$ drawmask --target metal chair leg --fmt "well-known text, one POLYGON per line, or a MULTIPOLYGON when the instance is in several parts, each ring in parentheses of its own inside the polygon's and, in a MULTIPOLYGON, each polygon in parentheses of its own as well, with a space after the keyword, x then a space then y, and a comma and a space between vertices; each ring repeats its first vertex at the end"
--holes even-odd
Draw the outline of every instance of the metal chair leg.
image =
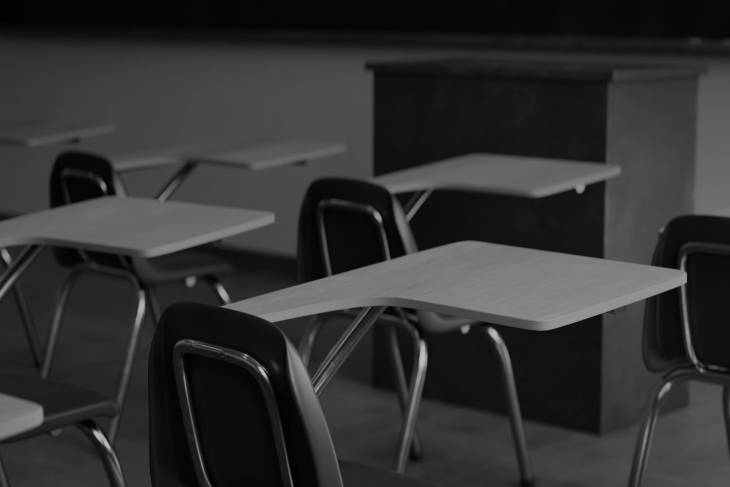
POLYGON ((320 315, 314 315, 309 321, 306 327, 298 347, 300 356, 305 368, 309 366, 309 364, 314 344, 319 333, 326 322, 326 318, 324 318, 320 315))
POLYGON ((644 410, 638 436, 628 484, 631 487, 638 487, 643 477, 651 445, 653 435, 659 410, 671 389, 674 377, 673 373, 669 373, 659 381, 652 391, 644 410))
POLYGON ((1 455, 0 458, 0 487, 10 487, 9 481, 6 473, 2 459, 1 455))
POLYGON ((232 303, 231 299, 227 291, 221 282, 217 277, 213 276, 209 276, 204 279, 214 288, 214 289, 220 301, 221 305, 227 305, 232 303))
POLYGON ((112 419, 110 423, 108 438, 112 445, 115 441, 116 437, 123 412, 125 400, 138 347, 145 315, 146 307, 146 295, 140 284, 135 280, 132 281, 138 297, 138 303, 137 310, 122 370, 116 389, 115 397, 120 406, 120 414, 112 419))
POLYGON ((520 474, 520 483, 524 486, 529 486, 533 485, 535 480, 532 470, 520 408, 519 400, 515 383, 512 366, 508 350, 501 336, 497 330, 488 326, 482 326, 481 328, 489 338, 498 354, 504 389, 507 400, 513 438, 514 440, 520 474))
POLYGON ((57 294, 54 315, 45 350, 44 358, 41 367, 41 378, 48 378, 54 356, 64 312, 67 305, 69 295, 73 285, 83 269, 78 267, 70 269, 63 278, 57 294))
POLYGON ((420 405, 428 359, 428 355, 426 343, 415 328, 411 326, 411 332, 414 339, 414 353, 415 357, 409 391, 409 402, 404 421, 402 422, 397 455, 395 462, 394 470, 399 473, 404 473, 407 463, 407 459, 413 439, 418 411, 420 405))
POLYGON ((111 487, 125 487, 126 484, 121 466, 115 452, 103 432, 93 420, 86 420, 74 425, 84 433, 86 437, 90 440, 100 457, 107 475, 111 487))
MULTIPOLYGON (((35 366, 40 368, 42 361, 43 354, 37 332, 28 306, 18 282, 13 287, 13 293, 21 318, 28 343, 32 353, 35 366)), ((7 267, 12 263, 12 257, 6 248, 0 248, 0 256, 7 267)))
POLYGON ((40 367, 43 354, 37 332, 27 303, 21 289, 17 283, 13 289, 14 297, 22 319, 27 340, 33 356, 33 360, 36 367, 40 367))
MULTIPOLYGON (((391 361, 391 367, 401 410, 404 419, 408 407, 409 391, 402 358, 398 341, 397 332, 395 326, 390 326, 388 330, 389 340, 389 354, 391 361)), ((419 460, 423 458, 423 451, 418 434, 417 427, 413 434, 413 440, 410 451, 410 458, 414 460, 419 460)), ((408 327, 413 325, 406 321, 402 325, 408 327)), ((413 360, 417 360, 416 356, 413 360)))
POLYGON ((47 378, 50 373, 51 366, 64 313, 72 287, 81 272, 86 271, 128 280, 132 285, 137 296, 137 309, 122 369, 115 391, 115 398, 120 406, 120 414, 111 420, 108 435, 109 441, 113 444, 115 440, 122 414, 136 354, 141 334, 141 330, 146 310, 146 293, 148 292, 134 275, 125 270, 103 267, 93 264, 84 263, 77 266, 68 271, 64 277, 56 301, 56 308, 40 376, 47 378))
POLYGON ((147 299, 149 303, 150 312, 154 327, 156 328, 158 323, 161 316, 161 310, 156 290, 152 287, 144 287, 143 289, 147 295, 147 299))
POLYGON ((729 451, 730 449, 730 386, 724 386, 723 389, 722 405, 723 409, 723 414, 729 451))

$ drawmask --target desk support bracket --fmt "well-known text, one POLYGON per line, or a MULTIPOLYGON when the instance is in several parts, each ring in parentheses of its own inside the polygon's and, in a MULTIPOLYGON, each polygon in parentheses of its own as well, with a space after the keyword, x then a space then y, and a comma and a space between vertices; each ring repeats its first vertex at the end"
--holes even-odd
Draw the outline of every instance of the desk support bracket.
POLYGON ((156 197, 156 199, 162 202, 167 201, 178 188, 187 178, 197 166, 198 161, 194 160, 191 160, 184 163, 181 169, 177 172, 174 175, 163 188, 156 197))
POLYGON ((312 378, 312 382, 316 395, 320 396, 334 375, 341 366, 357 344, 385 310, 387 307, 367 307, 362 310, 354 321, 349 326, 329 353, 312 378))
POLYGON ((45 247, 40 245, 34 244, 26 247, 16 259, 12 261, 5 272, 0 277, 0 299, 1 301, 12 287, 27 269, 34 260, 38 257, 45 247))
POLYGON ((406 214, 406 219, 409 223, 421 207, 434 191, 433 186, 425 190, 415 192, 406 204, 404 210, 406 214))
MULTIPOLYGON (((13 289, 16 303, 23 323, 27 339, 32 352, 36 367, 41 367, 42 351, 38 338, 37 331, 34 324, 31 313, 28 306, 19 284, 16 284, 13 289)), ((8 268, 13 261, 12 257, 6 248, 0 248, 0 257, 8 268)))

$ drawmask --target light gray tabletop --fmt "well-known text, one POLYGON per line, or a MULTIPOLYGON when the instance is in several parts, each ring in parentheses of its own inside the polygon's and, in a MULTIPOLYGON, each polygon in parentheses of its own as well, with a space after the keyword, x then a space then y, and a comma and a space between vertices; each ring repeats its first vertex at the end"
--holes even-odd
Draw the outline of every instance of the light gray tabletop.
POLYGON ((261 170, 314 160, 344 152, 346 148, 344 143, 304 139, 280 140, 279 141, 255 143, 238 141, 216 142, 164 148, 136 154, 130 154, 112 158, 113 165, 118 172, 123 172, 173 164, 180 164, 192 161, 209 164, 229 165, 251 170, 261 170))
POLYGON ((475 153, 434 162, 378 176, 373 180, 395 194, 436 189, 462 190, 534 198, 540 198, 572 190, 582 192, 587 185, 607 180, 619 176, 621 172, 620 166, 606 164, 542 158, 494 154, 475 153))
POLYGON ((274 214, 269 212, 236 208, 229 208, 178 202, 162 202, 152 199, 129 197, 104 197, 42 211, 0 221, 0 248, 21 245, 49 245, 81 248, 89 250, 143 257, 155 257, 211 242, 269 225, 274 222, 274 214))
POLYGON ((180 168, 158 193, 157 199, 166 202, 200 163, 232 166, 255 171, 296 164, 303 164, 309 161, 345 152, 345 145, 341 143, 303 139, 295 139, 264 143, 236 142, 197 144, 163 149, 112 158, 112 163, 117 173, 175 164, 182 164, 180 168))
POLYGON ((39 404, 12 396, 4 394, 0 392, 0 441, 39 426, 43 422, 44 416, 43 411, 43 407, 39 404))
POLYGON ((574 323, 627 305, 680 286, 686 282, 686 273, 678 270, 477 242, 459 242, 405 256, 227 305, 229 309, 254 315, 273 322, 345 309, 363 308, 357 318, 342 335, 312 377, 315 392, 320 394, 347 357, 384 310, 391 306, 411 308, 535 331, 547 331, 574 323))
POLYGON ((478 242, 459 242, 402 257, 238 302, 226 307, 273 321, 277 321, 350 308, 395 306, 419 309, 491 323, 537 331, 550 330, 614 310, 677 287, 686 282, 686 275, 683 271, 630 263, 478 242))

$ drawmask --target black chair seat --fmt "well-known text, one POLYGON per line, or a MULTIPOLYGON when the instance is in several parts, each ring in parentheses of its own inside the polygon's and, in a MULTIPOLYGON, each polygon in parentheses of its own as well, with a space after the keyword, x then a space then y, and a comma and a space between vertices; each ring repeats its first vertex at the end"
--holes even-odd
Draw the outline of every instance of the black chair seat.
POLYGON ((230 262, 215 255, 202 252, 190 251, 182 251, 150 259, 134 259, 134 269, 137 276, 146 284, 158 284, 183 280, 190 276, 204 276, 226 274, 232 272, 233 266, 230 262))
POLYGON ((389 471, 382 470, 359 464, 343 461, 338 462, 343 483, 343 487, 437 487, 437 484, 417 479, 389 471))
POLYGON ((119 414, 119 405, 115 400, 97 392, 85 388, 34 377, 5 374, 0 374, 0 389, 3 393, 34 402, 42 405, 44 410, 44 423, 33 429, 5 440, 1 443, 8 443, 31 437, 99 416, 113 417, 119 414))

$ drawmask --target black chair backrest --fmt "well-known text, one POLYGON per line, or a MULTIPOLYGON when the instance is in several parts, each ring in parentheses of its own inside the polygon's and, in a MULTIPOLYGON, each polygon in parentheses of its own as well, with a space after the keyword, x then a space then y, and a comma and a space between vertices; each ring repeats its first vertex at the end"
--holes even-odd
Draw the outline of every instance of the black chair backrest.
MULTIPOLYGON (((652 265, 678 269, 682 253, 686 253, 685 269, 689 279, 685 286, 690 340, 698 361, 709 367, 730 369, 730 358, 726 344, 730 342, 730 323, 727 318, 730 298, 730 219, 721 217, 693 215, 674 218, 663 230, 653 257, 652 265)), ((659 295, 647 300, 644 327, 643 348, 645 365, 652 371, 663 371, 681 365, 690 365, 692 361, 686 348, 681 309, 681 290, 677 289, 659 295)))
MULTIPOLYGON (((126 192, 110 161, 103 157, 94 154, 74 151, 68 151, 58 155, 52 170, 50 182, 50 207, 56 207, 104 196, 125 196, 126 192)), ((86 252, 66 248, 54 247, 53 252, 56 259, 60 264, 69 267, 88 260, 112 267, 124 267, 126 263, 123 258, 114 255, 96 252, 86 252)))
POLYGON ((323 414, 307 373, 295 349, 278 328, 265 320, 223 308, 189 303, 179 303, 169 307, 162 315, 151 348, 149 366, 150 456, 152 484, 156 486, 206 485, 196 473, 196 462, 190 446, 196 444, 186 433, 186 425, 176 377, 175 349, 186 354, 181 355, 189 392, 189 403, 198 438, 201 462, 211 486, 250 485, 285 486, 281 456, 277 448, 276 424, 278 420, 294 486, 342 487, 342 483, 335 453, 323 414), (241 365, 242 360, 259 366, 265 373, 257 375, 250 367, 241 365), (264 375, 270 384, 275 406, 267 396, 264 375), (229 349, 227 358, 211 349, 229 349), (203 354, 191 350, 190 341, 200 343, 194 347, 203 354))
POLYGON ((386 257, 395 258, 417 250, 400 205, 384 187, 366 181, 338 178, 324 178, 316 181, 310 185, 302 203, 299 220, 298 241, 298 283, 306 282, 328 276, 327 264, 323 251, 320 216, 326 232, 326 247, 332 275, 383 261, 386 257), (384 251, 383 236, 387 242, 387 255, 384 251), (374 213, 382 222, 381 226, 374 217, 374 213))

